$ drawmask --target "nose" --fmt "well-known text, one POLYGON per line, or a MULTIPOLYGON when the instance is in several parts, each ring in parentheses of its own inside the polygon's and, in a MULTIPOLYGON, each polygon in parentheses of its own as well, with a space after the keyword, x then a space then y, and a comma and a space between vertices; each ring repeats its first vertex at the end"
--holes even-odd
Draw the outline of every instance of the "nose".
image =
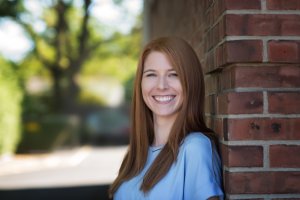
POLYGON ((169 86, 168 82, 167 77, 163 76, 159 78, 157 86, 159 90, 160 89, 163 90, 168 88, 169 86))

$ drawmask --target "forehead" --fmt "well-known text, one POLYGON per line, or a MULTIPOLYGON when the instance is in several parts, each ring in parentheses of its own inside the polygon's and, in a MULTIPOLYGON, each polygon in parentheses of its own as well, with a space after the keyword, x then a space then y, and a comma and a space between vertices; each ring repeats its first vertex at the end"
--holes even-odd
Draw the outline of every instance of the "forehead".
POLYGON ((152 51, 146 56, 144 64, 144 70, 153 69, 153 70, 168 69, 166 70, 174 69, 168 57, 164 53, 157 51, 152 51))

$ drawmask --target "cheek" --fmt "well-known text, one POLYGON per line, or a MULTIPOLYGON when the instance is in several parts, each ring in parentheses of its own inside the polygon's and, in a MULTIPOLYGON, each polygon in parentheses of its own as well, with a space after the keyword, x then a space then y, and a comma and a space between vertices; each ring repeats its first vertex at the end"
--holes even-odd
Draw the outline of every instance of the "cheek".
POLYGON ((184 99, 183 95, 184 97, 183 90, 182 85, 181 85, 180 81, 176 82, 176 85, 173 86, 177 89, 176 90, 178 93, 180 97, 180 104, 184 103, 183 102, 183 97, 184 99))
POLYGON ((182 95, 183 92, 181 82, 178 80, 176 80, 173 84, 173 88, 175 89, 182 95))
POLYGON ((147 95, 148 91, 149 93, 153 87, 153 83, 151 81, 147 80, 142 80, 141 85, 142 94, 145 95, 147 95))
POLYGON ((141 83, 141 87, 142 97, 144 102, 149 109, 150 109, 149 104, 149 99, 151 88, 151 83, 150 85, 148 81, 143 81, 143 79, 141 83))
POLYGON ((149 86, 146 81, 143 81, 142 79, 141 86, 142 95, 144 102, 147 102, 147 95, 149 92, 149 86))
POLYGON ((141 85, 141 89, 143 96, 146 90, 145 80, 144 82, 142 79, 141 85))

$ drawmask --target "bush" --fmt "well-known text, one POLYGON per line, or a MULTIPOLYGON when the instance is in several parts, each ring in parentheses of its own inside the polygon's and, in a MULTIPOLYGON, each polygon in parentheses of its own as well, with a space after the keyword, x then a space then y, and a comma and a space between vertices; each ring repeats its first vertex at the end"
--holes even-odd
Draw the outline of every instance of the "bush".
POLYGON ((18 82, 18 77, 15 71, 11 65, 0 58, 0 155, 7 153, 14 153, 20 139, 21 113, 22 109, 21 104, 23 93, 21 88, 18 82))
POLYGON ((28 119, 24 120, 23 127, 23 136, 17 151, 19 153, 49 152, 53 151, 53 150, 62 148, 78 146, 79 142, 79 129, 80 123, 79 119, 75 116, 67 115, 61 115, 57 114, 53 115, 48 115, 34 119, 28 119))

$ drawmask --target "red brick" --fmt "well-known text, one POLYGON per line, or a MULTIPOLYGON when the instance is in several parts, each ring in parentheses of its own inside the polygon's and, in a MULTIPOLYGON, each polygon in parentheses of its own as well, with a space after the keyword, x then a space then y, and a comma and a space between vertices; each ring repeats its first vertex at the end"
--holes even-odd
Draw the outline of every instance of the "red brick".
MULTIPOLYGON (((222 74, 230 70, 231 72, 230 81, 231 79, 231 87, 250 87, 273 88, 280 88, 282 87, 287 88, 291 88, 300 87, 300 70, 299 66, 291 66, 287 65, 273 66, 250 65, 246 66, 237 65, 222 73, 222 74)), ((220 78, 222 79, 223 74, 220 78)))
POLYGON ((225 6, 225 2, 223 1, 217 1, 217 11, 216 9, 217 13, 217 17, 216 20, 218 20, 219 16, 224 13, 225 10, 227 10, 225 6))
MULTIPOLYGON (((219 34, 220 30, 219 32, 219 26, 217 25, 213 27, 212 32, 213 36, 212 34, 213 38, 213 42, 211 43, 213 43, 213 47, 214 47, 222 40, 218 40, 220 39, 219 34)), ((222 37, 221 39, 223 39, 222 37)))
POLYGON ((227 63, 244 62, 262 62, 262 41, 258 40, 237 40, 233 41, 227 41, 225 44, 226 57, 226 61, 227 63))
POLYGON ((279 167, 296 168, 300 168, 300 145, 272 145, 269 150, 270 154, 269 158, 270 160, 270 167, 279 167))
POLYGON ((228 67, 226 67, 219 76, 218 86, 218 90, 221 91, 228 89, 230 89, 234 87, 233 85, 232 74, 232 68, 228 67))
POLYGON ((300 8, 300 1, 298 0, 267 0, 267 9, 274 10, 299 10, 300 8))
POLYGON ((205 122, 208 127, 212 128, 213 126, 213 121, 212 123, 213 118, 209 116, 205 116, 205 122))
POLYGON ((217 43, 218 37, 217 33, 218 34, 217 26, 215 26, 215 28, 210 29, 207 34, 206 37, 207 40, 205 41, 207 42, 206 51, 207 51, 211 50, 217 43))
POLYGON ((268 44, 268 51, 269 61, 272 62, 291 63, 300 63, 300 42, 298 41, 269 41, 268 44))
POLYGON ((299 36, 300 34, 300 16, 298 15, 288 15, 284 17, 286 18, 282 20, 281 25, 281 35, 286 36, 299 36), (287 16, 294 16, 294 17, 290 19, 285 19, 289 17, 287 16))
POLYGON ((218 95, 217 98, 217 113, 220 114, 247 114, 262 113, 263 109, 263 97, 261 92, 242 92, 238 93, 230 92, 231 93, 226 93, 218 95))
POLYGON ((216 42, 214 41, 215 37, 214 38, 215 32, 214 28, 212 28, 208 33, 208 40, 209 38, 208 43, 209 41, 208 47, 209 49, 207 50, 211 50, 214 46, 216 42))
POLYGON ((300 140, 300 118, 255 118, 251 119, 223 119, 223 132, 225 140, 300 140))
POLYGON ((279 35, 280 31, 279 27, 277 25, 278 21, 275 19, 274 15, 251 15, 245 14, 247 15, 242 15, 228 14, 230 15, 226 15, 226 34, 229 35, 251 35, 249 36, 258 35, 279 35))
POLYGON ((225 21, 225 17, 222 17, 217 25, 218 27, 219 25, 219 34, 218 32, 219 36, 219 39, 217 40, 221 41, 225 36, 225 31, 226 27, 225 29, 226 26, 225 21))
POLYGON ((213 24, 217 21, 218 17, 225 11, 225 7, 223 1, 213 1, 215 2, 213 6, 211 11, 212 13, 212 18, 213 16, 212 20, 213 24))
POLYGON ((219 137, 219 139, 223 140, 224 138, 223 132, 224 134, 223 127, 223 120, 219 118, 215 118, 214 121, 215 121, 214 125, 216 125, 212 128, 214 128, 214 130, 219 137))
POLYGON ((222 150, 222 152, 223 164, 228 167, 263 167, 263 150, 262 146, 231 146, 223 145, 222 150))
POLYGON ((222 44, 218 46, 213 53, 215 54, 215 56, 216 62, 214 67, 213 70, 217 69, 219 67, 224 66, 225 63, 226 65, 226 51, 225 46, 226 45, 222 44))
POLYGON ((205 78, 205 93, 208 95, 212 94, 216 94, 218 90, 217 85, 218 87, 218 79, 216 75, 214 74, 210 74, 212 75, 206 75, 205 78))
POLYGON ((249 9, 261 9, 261 4, 260 0, 250 0, 252 1, 246 0, 225 0, 225 3, 226 9, 231 10, 249 9))
POLYGON ((212 115, 216 114, 215 113, 216 107, 216 99, 215 95, 208 95, 210 96, 206 96, 205 99, 205 113, 212 115))
POLYGON ((248 14, 240 15, 233 14, 229 14, 225 16, 226 22, 226 34, 229 35, 247 36, 245 35, 254 36, 298 36, 300 33, 300 15, 285 15, 263 14, 258 14, 252 15, 248 14))
POLYGON ((229 172, 225 172, 225 191, 230 194, 295 194, 300 193, 300 172, 291 172, 285 171, 287 172, 235 172, 237 173, 229 172))
POLYGON ((208 72, 213 71, 215 64, 216 59, 215 61, 215 55, 214 51, 211 51, 211 53, 207 54, 205 61, 206 62, 205 65, 205 73, 208 72))
POLYGON ((270 92, 269 94, 268 92, 269 111, 269 113, 291 114, 300 114, 300 92, 270 92))

